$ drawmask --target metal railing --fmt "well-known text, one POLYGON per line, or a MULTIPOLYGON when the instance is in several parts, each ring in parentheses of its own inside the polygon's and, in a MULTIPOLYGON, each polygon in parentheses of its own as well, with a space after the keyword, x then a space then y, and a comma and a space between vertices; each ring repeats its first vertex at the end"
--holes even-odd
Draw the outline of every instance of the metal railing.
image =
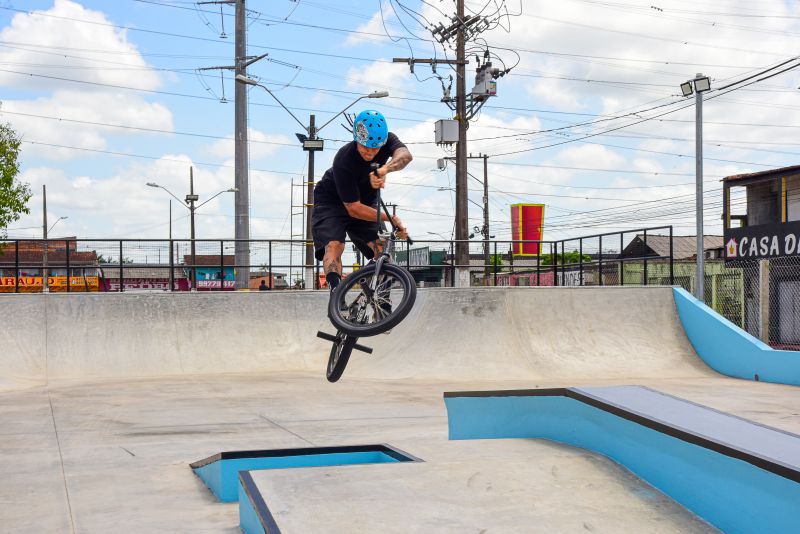
MULTIPOLYGON (((261 285, 271 289, 318 287, 325 285, 320 262, 309 265, 304 263, 306 240, 247 240, 249 262, 245 265, 234 263, 236 240, 124 239, 33 239, 0 241, 0 292, 64 291, 77 292, 148 290, 170 291, 256 289, 261 285), (251 283, 248 288, 235 287, 235 270, 246 267, 251 273, 251 283), (306 280, 305 270, 310 267, 314 274, 314 280, 306 280), (46 285, 42 276, 45 271, 48 276, 46 285)), ((463 240, 470 248, 470 264, 459 264, 454 262, 457 240, 416 240, 413 247, 402 241, 397 243, 395 261, 411 270, 421 285, 453 286, 457 269, 469 269, 473 285, 618 285, 624 283, 623 265, 643 264, 645 275, 640 283, 649 284, 648 263, 668 261, 670 267, 668 283, 672 283, 672 257, 650 253, 643 256, 625 254, 625 236, 644 235, 645 247, 648 232, 665 231, 672 243, 672 227, 661 227, 622 232, 600 234, 556 241, 492 240, 487 250, 484 241, 463 240), (524 256, 513 253, 523 246, 534 249, 535 254, 524 256)), ((348 242, 343 259, 346 274, 358 268, 366 259, 348 242)))

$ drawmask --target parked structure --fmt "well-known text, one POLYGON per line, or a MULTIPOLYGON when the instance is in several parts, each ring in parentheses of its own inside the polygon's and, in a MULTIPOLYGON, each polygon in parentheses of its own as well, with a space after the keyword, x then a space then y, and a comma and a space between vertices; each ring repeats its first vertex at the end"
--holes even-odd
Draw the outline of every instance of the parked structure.
POLYGON ((800 165, 766 171, 728 176, 723 181, 723 211, 726 266, 741 271, 744 281, 744 327, 751 333, 774 346, 800 346, 800 165))

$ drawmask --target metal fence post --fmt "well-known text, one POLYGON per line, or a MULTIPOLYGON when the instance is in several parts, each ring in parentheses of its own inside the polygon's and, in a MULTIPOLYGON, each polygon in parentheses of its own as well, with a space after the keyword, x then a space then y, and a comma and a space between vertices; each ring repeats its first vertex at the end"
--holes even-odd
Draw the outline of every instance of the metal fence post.
POLYGON ((601 286, 605 285, 603 283, 602 259, 603 255, 602 246, 602 234, 599 237, 599 242, 598 271, 599 285, 601 286))
POLYGON ((455 275, 456 271, 455 266, 455 258, 453 250, 454 248, 454 241, 450 240, 450 247, 451 269, 451 287, 455 287, 455 275))
POLYGON ((624 236, 622 232, 620 232, 620 253, 619 258, 620 256, 619 267, 619 285, 624 287, 624 262, 623 258, 624 242, 624 236))
POLYGON ((169 279, 170 291, 174 291, 175 287, 174 274, 174 244, 172 238, 169 241, 169 248, 170 252, 169 259, 169 279))
POLYGON ((644 254, 643 267, 644 285, 646 286, 648 285, 647 252, 647 229, 644 229, 644 254))
POLYGON ((583 287, 583 255, 582 238, 579 238, 579 285, 583 287))
POLYGON ((71 291, 70 262, 70 244, 69 240, 65 240, 66 248, 66 291, 69 292, 71 291))
MULTIPOLYGON (((224 240, 220 240, 220 272, 219 276, 220 284, 220 291, 224 291, 225 272, 224 267, 224 240)), ((234 260, 234 269, 236 268, 234 260)), ((248 281, 248 289, 249 287, 249 279, 248 281)))
POLYGON ((19 253, 19 240, 15 240, 15 293, 19 293, 19 281, 20 276, 19 253))
POLYGON ((123 242, 121 239, 119 242, 119 292, 124 292, 124 280, 123 257, 123 242))
POLYGON ((674 285, 674 262, 673 257, 674 259, 673 246, 673 227, 669 225, 669 257, 670 255, 669 261, 670 281, 670 285, 674 285))
POLYGON ((272 272, 272 239, 268 243, 268 265, 269 287, 271 290, 275 288, 274 287, 272 272))
POLYGON ((561 278, 562 285, 566 286, 566 270, 565 245, 565 241, 561 241, 561 264, 562 280, 561 278))
POLYGON ((495 241, 494 244, 494 254, 492 259, 493 267, 493 284, 496 288, 497 284, 498 261, 497 254, 497 241, 495 241))
POLYGON ((551 242, 551 258, 553 265, 553 274, 554 278, 553 282, 553 286, 558 286, 558 275, 557 277, 558 271, 557 259, 558 249, 558 242, 551 242))

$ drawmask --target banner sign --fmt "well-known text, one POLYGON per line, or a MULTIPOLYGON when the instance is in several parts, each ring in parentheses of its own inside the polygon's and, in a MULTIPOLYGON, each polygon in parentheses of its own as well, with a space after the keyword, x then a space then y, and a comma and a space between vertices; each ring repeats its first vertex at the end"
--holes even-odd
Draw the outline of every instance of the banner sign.
MULTIPOLYGON (((544 219, 544 204, 513 204, 511 208, 512 236, 512 240, 520 240, 541 241, 543 233, 544 219)), ((512 243, 513 256, 538 256, 540 253, 540 243, 512 243)))
POLYGON ((408 267, 412 270, 417 270, 424 269, 429 263, 430 254, 429 251, 429 247, 413 248, 409 250, 409 258, 408 267))
MULTIPOLYGON (((69 281, 70 287, 70 291, 99 291, 99 278, 95 276, 88 276, 86 277, 70 277, 69 281)), ((43 288, 42 280, 42 276, 20 276, 18 282, 19 292, 41 292, 43 288)), ((50 291, 57 292, 61 291, 65 292, 67 285, 67 276, 50 276, 48 279, 48 286, 50 291)), ((12 275, 11 277, 0 277, 0 292, 15 292, 15 279, 12 275)))
POLYGON ((728 229, 724 230, 725 256, 725 261, 746 260, 765 258, 774 258, 800 255, 800 222, 769 224, 728 229))

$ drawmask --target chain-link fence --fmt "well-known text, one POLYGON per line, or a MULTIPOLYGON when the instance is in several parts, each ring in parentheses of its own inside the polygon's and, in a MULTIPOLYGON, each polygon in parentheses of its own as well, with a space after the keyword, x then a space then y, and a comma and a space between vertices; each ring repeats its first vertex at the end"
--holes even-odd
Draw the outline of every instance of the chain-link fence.
POLYGON ((722 273, 710 273, 706 268, 706 302, 713 301, 712 307, 731 321, 775 348, 794 350, 800 350, 800 257, 785 257, 781 258, 729 262, 722 273))

